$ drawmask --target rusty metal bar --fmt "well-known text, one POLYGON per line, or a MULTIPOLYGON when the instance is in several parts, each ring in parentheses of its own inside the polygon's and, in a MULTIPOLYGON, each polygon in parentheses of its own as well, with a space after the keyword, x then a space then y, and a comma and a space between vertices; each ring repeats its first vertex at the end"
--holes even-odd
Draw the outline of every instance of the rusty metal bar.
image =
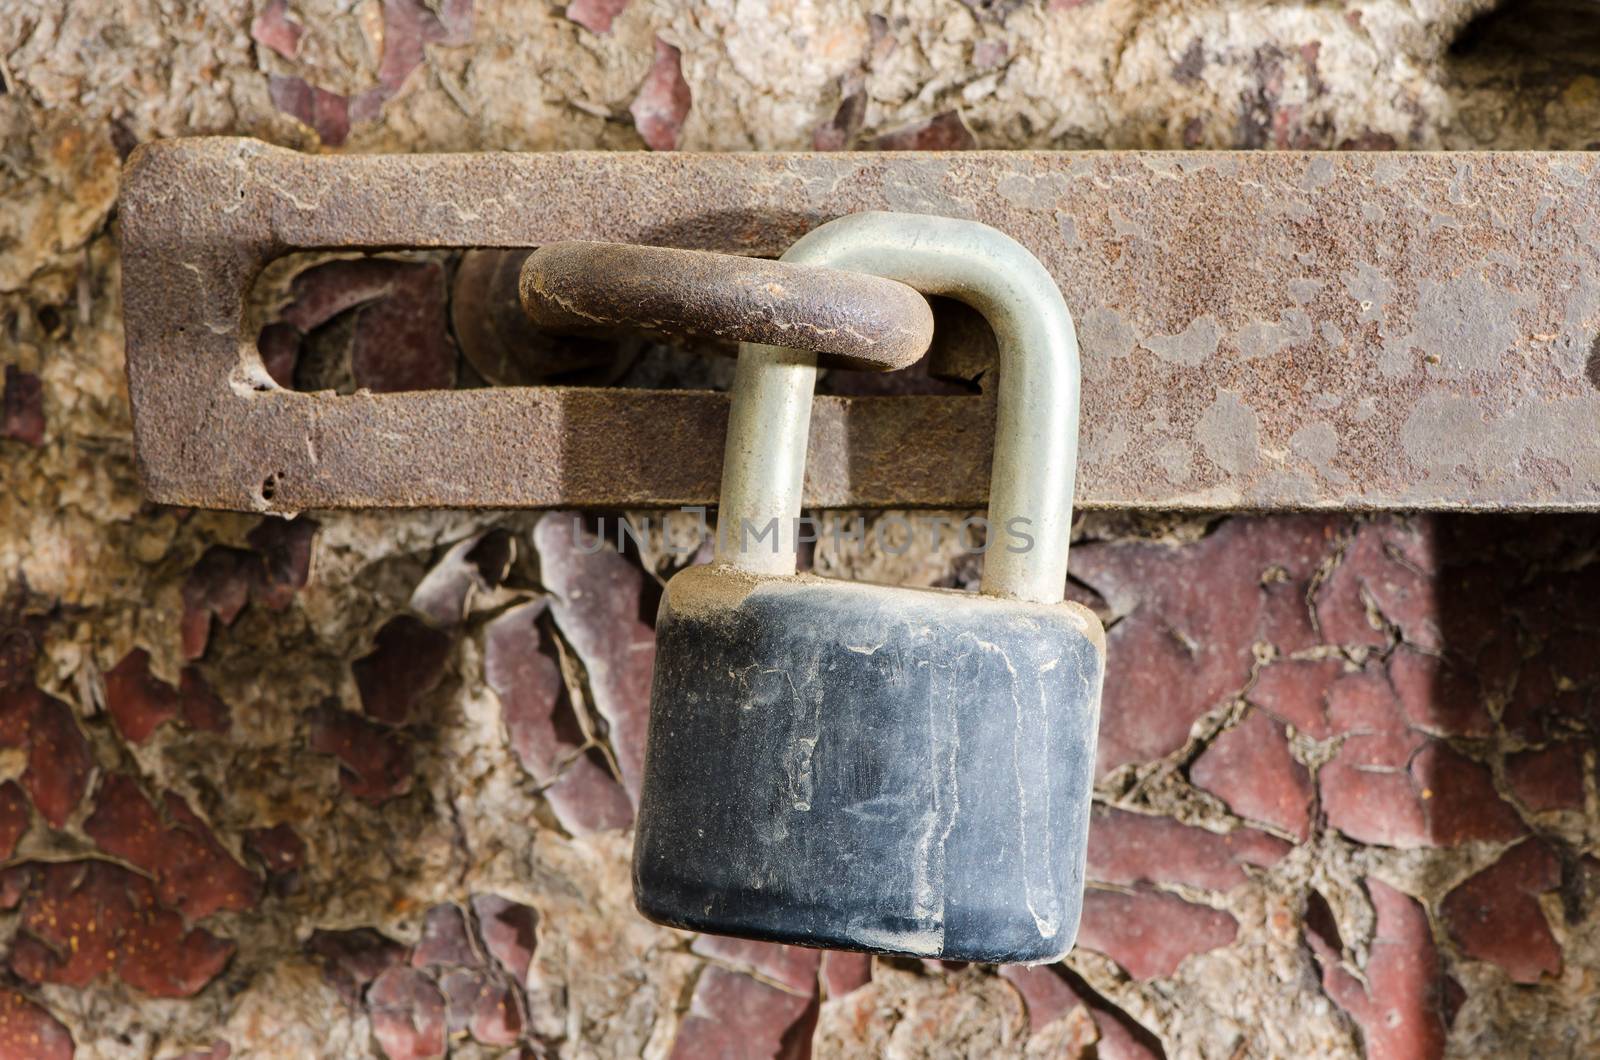
POLYGON ((572 241, 543 246, 529 255, 521 268, 520 301, 532 323, 551 330, 572 332, 638 330, 651 334, 770 344, 825 355, 839 367, 890 371, 912 365, 926 353, 933 334, 933 315, 927 301, 911 287, 880 277, 812 266, 708 252, 611 243, 572 241))
MULTIPOLYGON (((267 378, 241 325, 245 291, 265 261, 292 250, 337 247, 532 247, 575 238, 774 256, 821 221, 867 209, 895 209, 982 220, 1016 238, 1048 268, 1079 323, 1085 376, 1078 504, 1089 507, 1597 509, 1600 494, 1600 157, 1584 154, 1029 153, 761 155, 535 154, 310 157, 243 139, 196 139, 143 146, 129 161, 121 204, 128 357, 138 456, 149 494, 160 502, 266 510, 361 506, 603 506, 715 502, 727 398, 709 393, 534 388, 336 397, 280 391, 267 378)), ((817 399, 808 460, 807 503, 817 506, 975 506, 985 501, 993 409, 986 398, 822 398, 817 399)))

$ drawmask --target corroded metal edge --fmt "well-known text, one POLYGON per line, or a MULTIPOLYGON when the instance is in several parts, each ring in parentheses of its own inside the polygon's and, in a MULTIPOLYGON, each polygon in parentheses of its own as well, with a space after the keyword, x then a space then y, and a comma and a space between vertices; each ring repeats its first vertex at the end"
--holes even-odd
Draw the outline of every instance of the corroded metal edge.
MULTIPOLYGON (((1600 503, 1600 159, 1586 154, 1044 153, 701 155, 579 153, 312 157, 243 139, 203 138, 141 146, 128 162, 120 208, 129 375, 140 469, 151 497, 167 503, 275 511, 357 506, 607 506, 714 502, 727 400, 719 394, 546 389, 338 396, 283 392, 268 381, 241 326, 242 296, 265 261, 288 251, 332 247, 530 247, 573 238, 774 256, 819 222, 859 210, 893 209, 979 219, 1019 239, 1053 274, 1079 324, 1085 376, 1078 505, 1091 507, 1596 509, 1600 503)), ((819 398, 811 434, 806 503, 816 506, 969 506, 985 501, 992 411, 982 398, 819 398)))

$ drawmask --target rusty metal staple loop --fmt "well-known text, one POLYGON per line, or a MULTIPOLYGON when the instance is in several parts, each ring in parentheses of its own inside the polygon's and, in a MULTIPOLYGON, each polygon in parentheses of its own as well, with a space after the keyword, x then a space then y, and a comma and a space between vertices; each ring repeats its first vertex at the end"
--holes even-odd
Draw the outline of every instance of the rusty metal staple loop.
MULTIPOLYGON (((1600 215, 1600 158, 1582 154, 1014 152, 790 155, 552 154, 307 156, 244 139, 200 138, 143 145, 129 159, 120 204, 128 365, 139 467, 150 498, 164 503, 278 512, 347 507, 661 507, 715 503, 729 399, 713 392, 539 387, 342 395, 288 391, 271 383, 243 326, 246 293, 267 262, 294 251, 544 247, 574 241, 624 243, 772 258, 830 218, 885 209, 977 219, 1009 235, 1038 259, 1080 319, 1085 409, 1075 503, 1083 508, 1588 510, 1600 507, 1599 257, 1593 251, 1593 218, 1600 215)), ((990 396, 817 397, 802 492, 808 507, 976 507, 987 502, 994 403, 990 396)))
POLYGON ((563 242, 542 247, 527 256, 520 272, 520 304, 534 324, 556 331, 625 330, 776 345, 827 356, 834 365, 858 369, 891 370, 909 367, 924 355, 932 338, 933 316, 925 299, 907 285, 877 276, 811 265, 704 252, 596 242, 563 242))

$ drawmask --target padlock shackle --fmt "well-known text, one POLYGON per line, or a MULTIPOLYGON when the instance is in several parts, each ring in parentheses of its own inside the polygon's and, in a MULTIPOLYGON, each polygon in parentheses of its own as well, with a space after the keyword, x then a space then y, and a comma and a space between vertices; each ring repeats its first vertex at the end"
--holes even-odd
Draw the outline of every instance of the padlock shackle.
MULTIPOLYGON (((990 535, 980 590, 987 595, 1044 603, 1061 602, 1065 589, 1079 429, 1080 357, 1072 319, 1054 279, 1028 250, 1004 233, 978 222, 926 215, 868 212, 845 216, 818 227, 791 246, 781 260, 874 274, 904 283, 927 295, 947 296, 966 303, 985 317, 998 339, 999 387, 989 506, 990 535), (1007 533, 1019 518, 1032 547, 1013 552, 1021 538, 1007 533)), ((816 355, 774 346, 742 343, 733 386, 719 508, 716 562, 760 574, 793 574, 796 568, 796 537, 816 372, 816 355), (745 526, 759 532, 773 524, 778 536, 771 544, 746 538, 745 526)))

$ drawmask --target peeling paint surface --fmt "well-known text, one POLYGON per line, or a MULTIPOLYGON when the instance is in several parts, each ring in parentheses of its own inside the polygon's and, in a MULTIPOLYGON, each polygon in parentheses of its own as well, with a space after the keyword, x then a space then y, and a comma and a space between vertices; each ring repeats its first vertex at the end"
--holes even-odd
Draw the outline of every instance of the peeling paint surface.
MULTIPOLYGON (((1338 5, 1115 2, 806 4, 457 0, 9 0, 0 16, 0 844, 0 1057, 33 1059, 411 1056, 664 1057, 1165 1057, 1560 1056, 1595 1053, 1597 543, 1592 521, 1558 516, 1206 517, 1090 511, 1075 530, 1072 594, 1111 627, 1103 745, 1120 763, 1098 778, 1086 872, 1105 919, 1062 964, 1000 969, 716 941, 649 925, 634 911, 628 875, 633 811, 618 759, 636 753, 637 682, 659 584, 705 550, 682 526, 590 561, 526 512, 326 512, 292 521, 150 503, 134 463, 126 374, 116 199, 123 159, 138 142, 194 134, 248 135, 331 162, 373 152, 645 150, 631 108, 665 41, 678 65, 648 109, 683 152, 870 148, 882 138, 1019 150, 1180 149, 1101 170, 1086 154, 1041 161, 969 152, 933 168, 908 157, 764 173, 793 217, 727 216, 717 238, 775 249, 884 172, 910 174, 895 203, 1015 221, 1032 246, 1056 247, 1089 357, 1085 487, 1118 471, 1176 506, 1229 495, 1192 427, 1224 391, 1256 412, 1263 481, 1274 491, 1327 474, 1309 502, 1448 497, 1553 504, 1588 474, 1600 372, 1593 148, 1600 140, 1599 45, 1538 0, 1451 49, 1486 0, 1338 5), (1517 294, 1507 371, 1447 377, 1412 340, 1423 285, 1463 277, 1517 294), (436 683, 399 712, 367 715, 353 667, 403 613, 449 638, 436 683), (1219 326, 1216 354, 1192 370, 1159 359, 1143 343, 1209 313, 1219 326), (1574 151, 1545 159, 1445 160, 1421 186, 1394 149, 1574 151), (1234 338, 1253 328, 1293 343, 1246 361, 1234 338), (1198 214, 1140 203, 1200 181, 1198 214), (1174 292, 1204 279, 1207 301, 1180 305, 1174 292), (1272 147, 1262 162, 1214 152, 1272 147)), ((908 510, 922 543, 902 553, 880 547, 868 509, 863 538, 817 542, 817 573, 880 583, 973 588, 982 563, 926 536, 929 520, 973 512, 908 510)), ((495 226, 545 200, 495 182, 436 198, 441 223, 495 226)), ((714 487, 716 446, 702 428, 639 463, 714 487)), ((673 350, 670 368, 636 385, 715 385, 726 360, 673 350)), ((323 196, 286 184, 258 189, 275 225, 315 211, 323 196)), ((317 252, 255 292, 265 311, 293 304, 293 277, 328 260, 317 252)), ((324 324, 332 341, 398 317, 355 307, 324 324)), ((963 484, 983 476, 954 446, 936 455, 963 484)), ((340 438, 309 433, 295 451, 337 457, 340 438)), ((468 479, 497 451, 529 461, 514 435, 481 450, 468 479)), ((902 491, 920 452, 884 464, 902 491)), ((234 201, 245 183, 236 165, 215 176, 234 201)), ((707 232, 671 227, 651 234, 690 244, 707 232)), ((622 199, 589 202, 592 214, 627 215, 622 199)), ((209 290, 191 273, 170 297, 209 290)), ((324 274, 352 297, 348 266, 324 274)), ((450 334, 421 347, 448 358, 450 334)))

